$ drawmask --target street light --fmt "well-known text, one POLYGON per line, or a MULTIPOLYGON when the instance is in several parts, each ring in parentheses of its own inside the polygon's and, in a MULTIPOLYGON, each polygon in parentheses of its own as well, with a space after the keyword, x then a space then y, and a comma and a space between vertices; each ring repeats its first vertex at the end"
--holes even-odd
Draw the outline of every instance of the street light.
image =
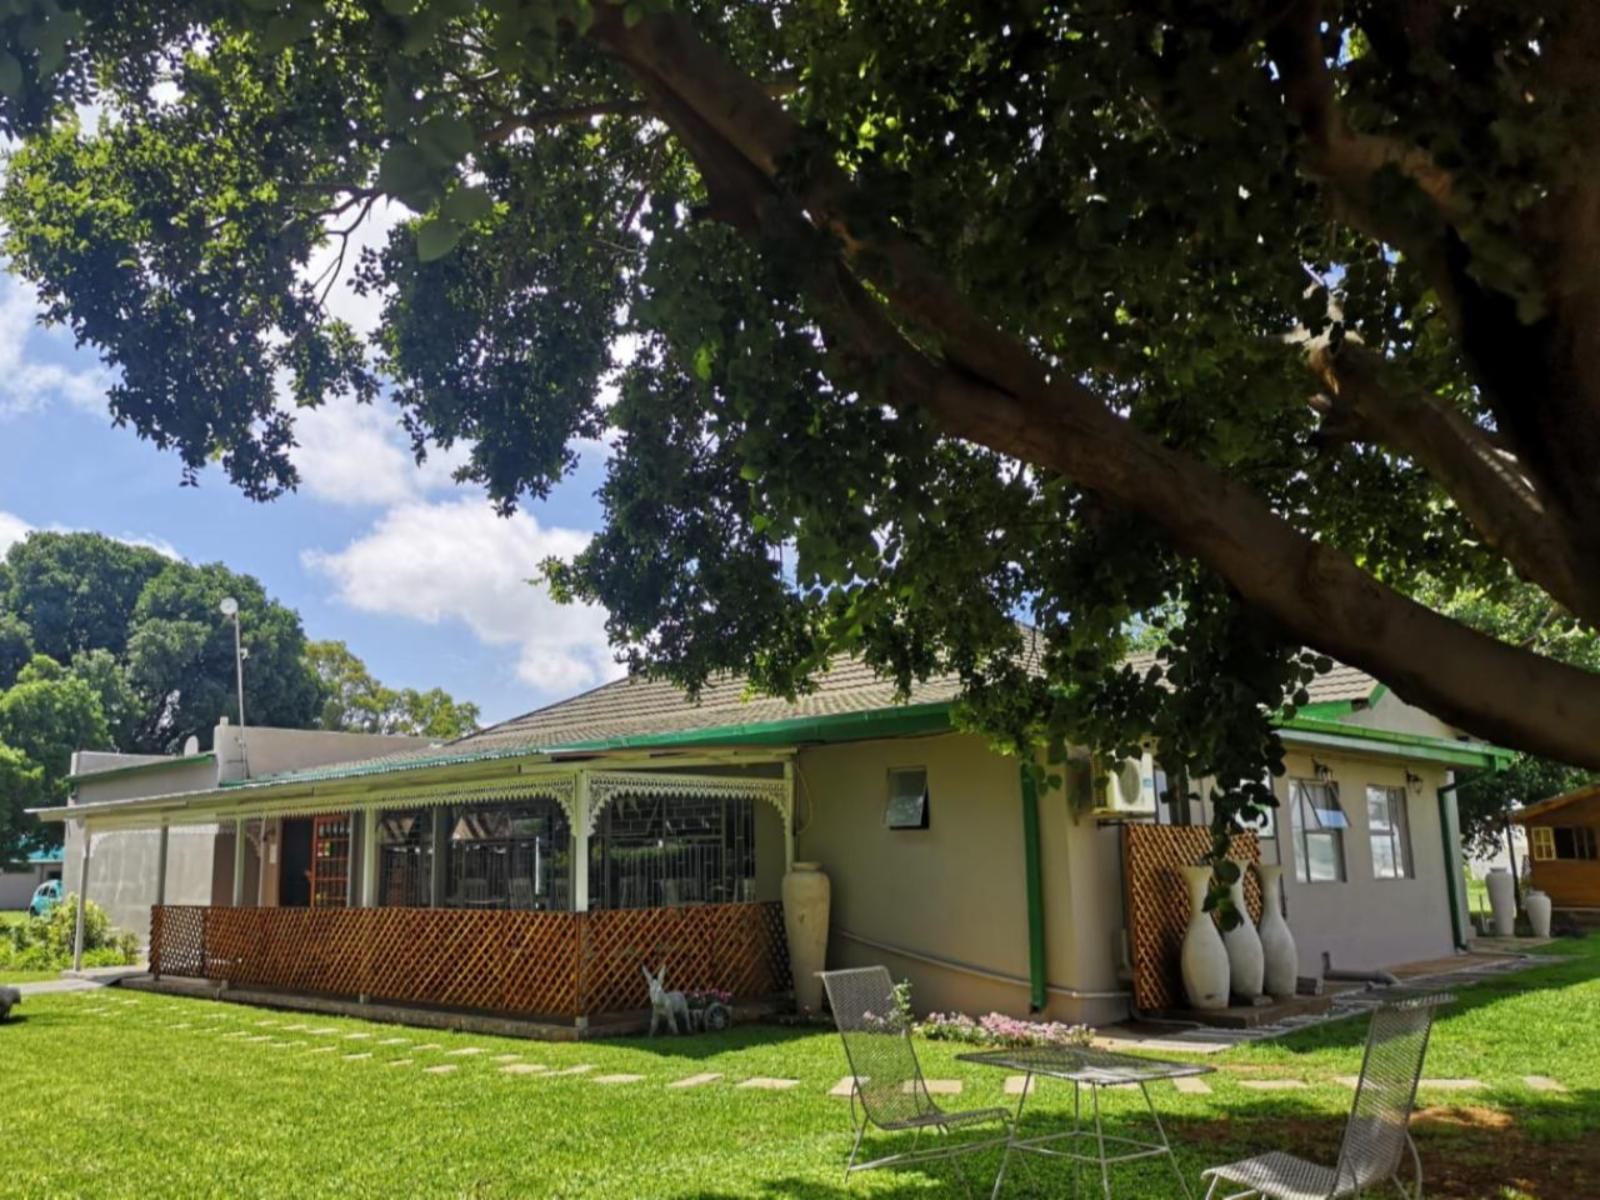
POLYGON ((234 627, 238 710, 239 725, 242 729, 245 725, 244 688, 243 669, 244 654, 242 650, 239 605, 235 598, 229 596, 222 599, 219 606, 221 613, 232 621, 234 627))

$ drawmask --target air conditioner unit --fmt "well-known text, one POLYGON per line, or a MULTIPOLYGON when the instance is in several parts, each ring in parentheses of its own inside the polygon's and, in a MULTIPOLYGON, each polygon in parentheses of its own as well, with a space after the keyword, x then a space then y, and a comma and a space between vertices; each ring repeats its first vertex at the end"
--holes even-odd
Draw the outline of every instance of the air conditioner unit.
POLYGON ((1102 793, 1098 796, 1097 811, 1107 814, 1153 816, 1156 812, 1158 800, 1153 757, 1146 752, 1140 758, 1123 760, 1112 767, 1107 773, 1102 793))

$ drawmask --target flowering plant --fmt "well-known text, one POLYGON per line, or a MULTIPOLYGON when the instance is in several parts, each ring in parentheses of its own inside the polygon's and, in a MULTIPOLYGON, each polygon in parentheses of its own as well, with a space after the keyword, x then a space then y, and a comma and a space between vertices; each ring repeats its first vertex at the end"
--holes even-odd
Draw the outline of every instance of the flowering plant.
POLYGON ((703 1008, 716 1004, 730 1007, 734 998, 730 992, 714 988, 712 989, 696 990, 685 992, 685 999, 690 1008, 703 1008))
POLYGON ((1069 1025, 1058 1022, 1036 1022, 1013 1018, 996 1011, 977 1019, 961 1013, 933 1013, 915 1028, 920 1035, 931 1040, 953 1041, 976 1045, 1010 1047, 1050 1046, 1069 1047, 1088 1047, 1093 1040, 1093 1029, 1084 1025, 1069 1025))

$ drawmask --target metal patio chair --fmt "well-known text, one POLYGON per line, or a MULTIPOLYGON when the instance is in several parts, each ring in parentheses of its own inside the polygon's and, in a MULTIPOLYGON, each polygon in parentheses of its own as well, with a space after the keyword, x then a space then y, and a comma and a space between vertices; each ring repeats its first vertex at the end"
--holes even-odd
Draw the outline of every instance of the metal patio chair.
POLYGON ((896 1019, 893 985, 886 967, 876 967, 820 972, 852 1074, 851 1117, 855 1138, 846 1166, 846 1180, 855 1172, 946 1158, 1005 1145, 1012 1134, 1011 1112, 1002 1108, 953 1111, 942 1109, 928 1092, 908 1029, 896 1019), (912 1149, 863 1162, 856 1161, 869 1125, 883 1132, 914 1132, 912 1149), (990 1122, 998 1123, 1005 1132, 1000 1136, 953 1141, 918 1149, 921 1132, 931 1130, 944 1134, 990 1122))
POLYGON ((1387 1000, 1373 1011, 1361 1073, 1336 1164, 1331 1168, 1287 1153, 1274 1152, 1204 1171, 1201 1179, 1211 1181, 1205 1200, 1243 1200, 1248 1197, 1263 1197, 1269 1200, 1337 1200, 1374 1193, 1392 1183, 1409 1200, 1421 1200, 1423 1184, 1420 1158, 1409 1133, 1409 1123, 1436 1008, 1455 999, 1446 993, 1409 993, 1387 1000), (1415 1184, 1409 1188, 1401 1180, 1402 1162, 1409 1153, 1415 1184), (1225 1183, 1243 1188, 1216 1198, 1218 1187, 1225 1183))

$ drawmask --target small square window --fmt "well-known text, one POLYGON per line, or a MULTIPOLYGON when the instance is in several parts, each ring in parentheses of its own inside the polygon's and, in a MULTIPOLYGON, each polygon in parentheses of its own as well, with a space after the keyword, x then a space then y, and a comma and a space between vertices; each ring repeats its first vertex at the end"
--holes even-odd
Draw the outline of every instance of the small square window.
POLYGON ((1556 856, 1553 828, 1546 826, 1534 826, 1531 831, 1531 838, 1532 856, 1535 861, 1547 861, 1554 860, 1556 856))
POLYGON ((900 768, 889 770, 888 797, 886 809, 886 826, 892 830, 916 830, 929 828, 929 798, 926 768, 900 768))

